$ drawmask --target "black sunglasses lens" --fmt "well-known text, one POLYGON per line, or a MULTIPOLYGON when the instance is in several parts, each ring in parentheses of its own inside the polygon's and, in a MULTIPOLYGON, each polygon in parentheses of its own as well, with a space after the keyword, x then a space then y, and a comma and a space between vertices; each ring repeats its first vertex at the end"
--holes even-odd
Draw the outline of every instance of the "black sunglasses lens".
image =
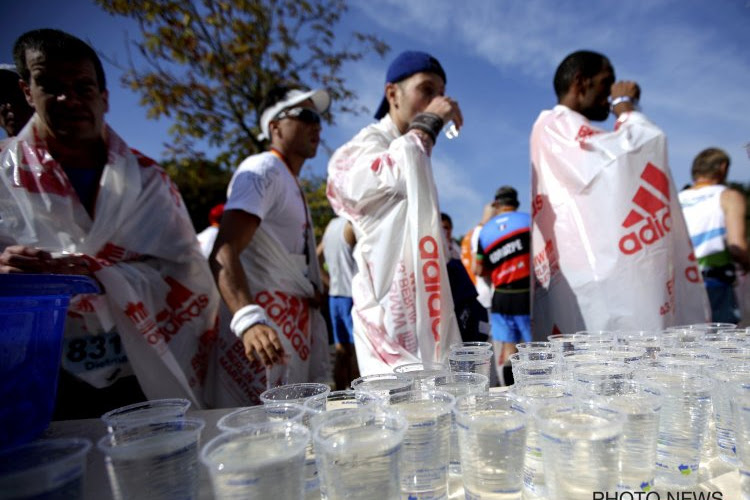
POLYGON ((301 121, 310 124, 320 124, 321 118, 319 114, 311 109, 303 108, 299 113, 297 117, 301 121))

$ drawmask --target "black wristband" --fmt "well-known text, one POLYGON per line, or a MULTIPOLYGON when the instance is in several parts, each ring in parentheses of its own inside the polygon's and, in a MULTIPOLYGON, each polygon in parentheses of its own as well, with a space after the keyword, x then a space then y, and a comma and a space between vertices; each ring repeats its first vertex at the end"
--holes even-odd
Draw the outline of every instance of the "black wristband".
POLYGON ((418 113, 412 120, 408 127, 407 131, 413 129, 420 130, 428 134, 435 144, 437 137, 442 129, 444 123, 441 117, 433 113, 418 113))

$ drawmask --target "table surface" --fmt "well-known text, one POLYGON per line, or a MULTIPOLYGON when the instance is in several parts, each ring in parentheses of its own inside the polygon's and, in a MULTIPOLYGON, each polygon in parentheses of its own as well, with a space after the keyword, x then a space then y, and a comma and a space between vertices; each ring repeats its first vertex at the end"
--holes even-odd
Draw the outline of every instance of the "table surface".
MULTIPOLYGON (((88 456, 84 493, 85 500, 104 500, 113 498, 105 465, 104 455, 96 446, 97 441, 106 434, 106 427, 100 419, 53 421, 41 438, 79 437, 91 439, 93 446, 88 456)), ((726 500, 737 500, 741 499, 740 488, 740 478, 737 469, 716 458, 707 464, 701 464, 701 483, 696 492, 721 492, 721 496, 711 497, 726 500)), ((235 409, 202 410, 191 410, 187 415, 201 418, 207 422, 201 436, 201 444, 205 444, 219 433, 215 423, 222 417, 235 409)), ((200 467, 199 500, 214 500, 208 471, 202 464, 200 467)), ((460 478, 452 476, 449 485, 449 499, 465 498, 460 478)), ((660 499, 668 498, 667 492, 660 492, 660 499)), ((536 500, 537 497, 525 496, 529 500, 536 500)), ((683 496, 682 498, 701 498, 699 497, 683 496)), ((651 495, 649 500, 655 496, 651 495)))

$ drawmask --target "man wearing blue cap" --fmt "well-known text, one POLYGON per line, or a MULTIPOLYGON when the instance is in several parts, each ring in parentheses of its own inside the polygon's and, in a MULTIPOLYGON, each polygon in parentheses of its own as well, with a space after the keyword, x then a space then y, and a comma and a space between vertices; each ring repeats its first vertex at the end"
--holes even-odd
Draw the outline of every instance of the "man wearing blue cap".
POLYGON ((446 269, 447 245, 441 228, 440 213, 430 158, 433 147, 444 125, 452 121, 458 129, 464 122, 458 103, 445 95, 446 74, 437 59, 423 52, 408 51, 400 54, 391 64, 387 71, 384 96, 375 116, 381 120, 364 128, 350 141, 337 150, 329 163, 327 196, 337 214, 352 221, 358 243, 354 253, 359 270, 352 283, 355 346, 360 370, 363 375, 391 370, 395 366, 412 362, 446 361, 450 344, 461 340, 454 311, 446 269))

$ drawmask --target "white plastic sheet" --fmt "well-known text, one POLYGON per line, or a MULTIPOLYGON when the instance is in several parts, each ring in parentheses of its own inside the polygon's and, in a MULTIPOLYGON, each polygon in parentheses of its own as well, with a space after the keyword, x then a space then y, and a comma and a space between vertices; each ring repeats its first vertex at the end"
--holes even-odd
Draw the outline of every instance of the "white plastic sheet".
POLYGON ((355 345, 360 371, 363 375, 391 371, 394 366, 417 361, 446 361, 450 344, 461 340, 455 317, 447 273, 444 237, 440 222, 440 214, 430 159, 418 137, 410 132, 402 136, 387 115, 380 122, 367 127, 334 154, 329 164, 328 197, 337 214, 352 221, 357 238, 355 250, 358 272, 353 280, 354 322, 355 345))
POLYGON ((581 115, 559 104, 552 110, 542 112, 534 126, 531 137, 533 223, 532 231, 533 299, 533 326, 535 338, 541 339, 553 333, 565 333, 583 330, 635 330, 658 329, 671 325, 704 322, 711 316, 708 302, 669 169, 665 135, 639 112, 622 114, 613 133, 595 128, 581 115))
POLYGON ((147 398, 186 397, 198 408, 204 407, 204 384, 210 357, 216 341, 216 316, 219 300, 206 260, 200 253, 193 228, 179 193, 164 171, 150 159, 129 150, 126 145, 111 129, 107 129, 108 161, 102 173, 93 221, 87 214, 62 168, 51 156, 35 130, 38 119, 36 115, 1 156, 0 205, 0 246, 17 244, 86 255, 107 294, 101 296, 79 295, 72 299, 66 324, 63 366, 73 374, 97 387, 105 386, 130 370, 122 363, 125 352, 147 398))

